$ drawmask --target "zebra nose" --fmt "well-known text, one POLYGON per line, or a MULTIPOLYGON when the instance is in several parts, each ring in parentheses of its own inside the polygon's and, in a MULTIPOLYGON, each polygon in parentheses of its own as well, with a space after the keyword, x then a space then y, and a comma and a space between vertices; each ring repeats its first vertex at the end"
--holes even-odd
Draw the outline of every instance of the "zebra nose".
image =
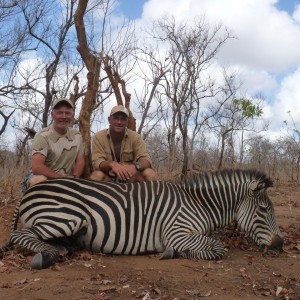
POLYGON ((270 249, 277 250, 282 250, 284 242, 284 241, 279 235, 275 235, 272 240, 271 245, 269 247, 270 249))

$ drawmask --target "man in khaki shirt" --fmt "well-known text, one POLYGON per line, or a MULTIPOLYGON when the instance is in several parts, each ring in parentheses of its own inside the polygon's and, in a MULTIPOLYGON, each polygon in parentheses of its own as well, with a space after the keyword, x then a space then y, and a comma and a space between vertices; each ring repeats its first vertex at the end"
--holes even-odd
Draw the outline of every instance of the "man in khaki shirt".
POLYGON ((112 108, 110 115, 108 118, 109 125, 109 129, 105 129, 100 131, 95 134, 92 145, 92 161, 94 170, 89 178, 93 180, 112 182, 110 181, 130 182, 150 180, 157 180, 156 172, 152 168, 152 163, 144 142, 139 134, 127 128, 129 114, 127 109, 121 105, 119 105, 112 108))
POLYGON ((69 99, 61 98, 54 101, 52 108, 51 114, 53 121, 51 125, 43 129, 35 135, 33 142, 32 149, 31 170, 23 182, 22 191, 24 192, 30 187, 38 183, 46 180, 50 178, 77 177, 81 177, 85 167, 85 160, 81 133, 76 129, 71 127, 74 120, 74 103, 69 99))

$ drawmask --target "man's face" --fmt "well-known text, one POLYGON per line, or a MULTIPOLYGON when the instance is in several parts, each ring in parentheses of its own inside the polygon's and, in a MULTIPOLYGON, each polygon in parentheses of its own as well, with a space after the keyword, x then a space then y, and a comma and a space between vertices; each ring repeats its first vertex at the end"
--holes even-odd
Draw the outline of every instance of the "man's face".
POLYGON ((66 131, 68 127, 72 126, 73 119, 74 115, 74 112, 72 108, 66 105, 60 105, 53 109, 52 114, 53 121, 54 127, 57 131, 61 132, 65 132, 66 131))
POLYGON ((128 118, 124 113, 120 112, 113 115, 108 118, 110 126, 110 129, 114 132, 118 133, 125 132, 125 130, 128 125, 128 118))

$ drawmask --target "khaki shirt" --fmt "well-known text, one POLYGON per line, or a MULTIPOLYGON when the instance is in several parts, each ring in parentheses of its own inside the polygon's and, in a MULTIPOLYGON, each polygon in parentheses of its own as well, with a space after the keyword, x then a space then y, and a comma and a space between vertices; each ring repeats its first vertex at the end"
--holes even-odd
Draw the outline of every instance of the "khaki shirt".
POLYGON ((83 150, 82 137, 80 133, 77 129, 73 128, 68 128, 67 134, 61 135, 54 130, 53 125, 48 126, 35 135, 33 142, 32 149, 32 156, 36 153, 40 153, 46 157, 45 165, 55 171, 63 175, 71 175, 78 155, 82 155, 84 152, 83 150))
MULTIPOLYGON (((120 162, 128 163, 132 163, 137 161, 140 159, 144 159, 148 160, 152 165, 150 157, 147 151, 146 146, 140 135, 132 130, 126 129, 126 132, 121 144, 120 158, 120 162)), ((96 133, 93 139, 92 148, 92 162, 94 170, 99 170, 99 166, 101 162, 106 161, 117 161, 112 140, 110 136, 109 129, 105 129, 96 133)))

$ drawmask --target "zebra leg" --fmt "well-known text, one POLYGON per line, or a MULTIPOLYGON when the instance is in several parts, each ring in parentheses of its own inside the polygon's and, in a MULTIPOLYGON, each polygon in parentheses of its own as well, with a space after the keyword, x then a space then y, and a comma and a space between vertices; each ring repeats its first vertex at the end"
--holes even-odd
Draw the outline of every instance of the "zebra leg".
POLYGON ((48 267, 56 262, 60 254, 60 250, 56 247, 42 241, 39 236, 35 231, 35 226, 34 226, 21 230, 16 230, 11 234, 10 241, 13 244, 17 244, 22 246, 37 253, 33 258, 31 262, 30 267, 34 269, 43 269, 48 267))
POLYGON ((5 253, 13 249, 13 245, 10 241, 8 242, 2 246, 0 248, 0 259, 3 259, 4 255, 4 253, 5 253))
POLYGON ((191 259, 216 260, 222 259, 225 251, 224 246, 221 241, 214 239, 210 237, 204 236, 197 233, 191 234, 185 234, 178 236, 172 243, 170 243, 163 253, 160 259, 184 258, 191 259))
POLYGON ((66 248, 60 245, 48 243, 46 241, 50 241, 73 236, 78 232, 82 232, 85 228, 85 225, 78 229, 75 222, 70 221, 69 224, 71 228, 69 227, 67 231, 60 231, 56 230, 59 224, 51 225, 51 223, 46 224, 44 223, 33 225, 35 226, 28 227, 22 230, 15 230, 11 235, 10 239, 10 243, 14 244, 18 244, 24 247, 37 253, 33 258, 30 265, 31 269, 42 269, 47 268, 52 265, 57 261, 60 256, 65 254, 68 252, 66 248))

